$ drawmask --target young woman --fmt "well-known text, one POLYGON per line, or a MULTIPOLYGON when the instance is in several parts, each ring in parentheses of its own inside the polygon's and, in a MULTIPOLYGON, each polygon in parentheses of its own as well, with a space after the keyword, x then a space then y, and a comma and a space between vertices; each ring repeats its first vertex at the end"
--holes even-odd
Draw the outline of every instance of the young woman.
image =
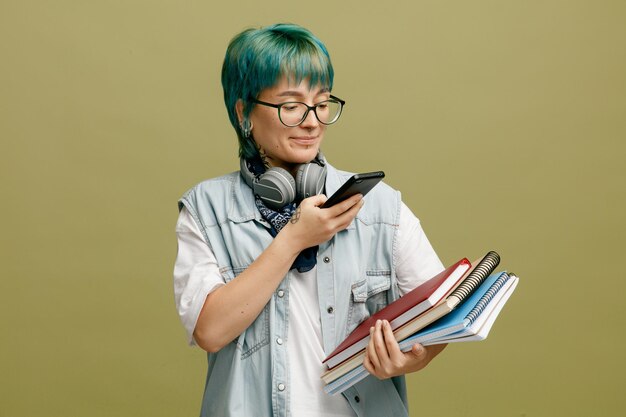
POLYGON ((330 208, 319 207, 350 175, 331 166, 319 151, 327 127, 338 120, 345 102, 331 94, 334 73, 325 45, 306 29, 295 25, 280 24, 241 32, 230 42, 223 65, 222 78, 226 107, 240 144, 241 170, 200 183, 186 193, 179 202, 180 214, 176 228, 179 248, 174 273, 175 300, 190 341, 208 352, 208 370, 201 416, 400 416, 408 414, 403 374, 424 368, 444 347, 416 345, 410 353, 401 352, 387 323, 376 323, 363 364, 372 375, 339 396, 325 395, 320 377, 324 369, 322 360, 364 319, 443 269, 414 214, 401 202, 399 193, 381 182, 364 198, 358 194, 330 208))

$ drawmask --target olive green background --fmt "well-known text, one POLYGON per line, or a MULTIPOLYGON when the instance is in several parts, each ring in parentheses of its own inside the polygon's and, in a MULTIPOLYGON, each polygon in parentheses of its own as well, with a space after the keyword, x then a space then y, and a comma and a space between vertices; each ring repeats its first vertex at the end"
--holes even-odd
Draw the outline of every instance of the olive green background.
POLYGON ((411 416, 621 416, 624 401, 624 252, 626 181, 626 4, 622 1, 422 1, 382 2, 336 1, 307 2, 111 1, 2 1, 0 5, 0 252, 2 259, 0 289, 0 416, 197 416, 207 365, 202 351, 188 347, 174 308, 171 273, 175 256, 176 199, 198 181, 237 169, 236 141, 223 106, 219 75, 225 47, 232 36, 244 28, 286 21, 307 26, 329 46, 336 73, 334 93, 348 102, 340 123, 329 129, 323 149, 334 166, 353 171, 383 170, 419 218, 444 263, 449 264, 464 256, 474 259, 492 248, 502 255, 502 266, 522 277, 519 286, 485 342, 451 346, 424 371, 409 377, 411 416))

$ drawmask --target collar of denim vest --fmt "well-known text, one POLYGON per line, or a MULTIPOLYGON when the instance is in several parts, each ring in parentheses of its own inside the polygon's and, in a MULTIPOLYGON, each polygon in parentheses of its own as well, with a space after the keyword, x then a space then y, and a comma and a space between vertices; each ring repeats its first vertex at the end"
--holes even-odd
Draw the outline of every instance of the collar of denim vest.
MULTIPOLYGON (((233 174, 233 180, 231 184, 230 203, 228 218, 231 221, 237 223, 248 221, 253 219, 269 228, 269 223, 262 217, 255 204, 255 197, 250 187, 246 184, 238 171, 233 174)), ((339 172, 327 162, 327 174, 325 187, 326 195, 331 196, 350 176, 343 178, 339 172)), ((347 229, 355 229, 354 219, 347 229)))

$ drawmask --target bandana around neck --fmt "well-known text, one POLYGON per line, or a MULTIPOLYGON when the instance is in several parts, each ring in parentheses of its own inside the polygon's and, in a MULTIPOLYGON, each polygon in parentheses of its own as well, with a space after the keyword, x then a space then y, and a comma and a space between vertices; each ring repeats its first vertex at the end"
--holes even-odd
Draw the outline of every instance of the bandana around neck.
MULTIPOLYGON (((297 207, 295 203, 289 203, 278 210, 274 210, 267 207, 259 197, 255 195, 255 200, 256 206, 262 217, 271 225, 269 232, 274 238, 289 221, 295 212, 297 207)), ((296 269, 301 273, 309 271, 316 265, 316 261, 318 246, 314 246, 303 250, 296 258, 290 269, 296 269)), ((265 169, 260 160, 246 161, 252 173, 256 176, 260 175, 265 169)))
MULTIPOLYGON (((296 203, 291 203, 286 205, 279 211, 273 210, 265 206, 261 199, 257 196, 255 201, 258 209, 262 217, 270 223, 271 227, 269 231, 274 238, 290 220, 296 209, 296 203)), ((310 271, 316 264, 316 259, 318 246, 306 248, 296 258, 290 269, 297 269, 300 273, 310 271)))

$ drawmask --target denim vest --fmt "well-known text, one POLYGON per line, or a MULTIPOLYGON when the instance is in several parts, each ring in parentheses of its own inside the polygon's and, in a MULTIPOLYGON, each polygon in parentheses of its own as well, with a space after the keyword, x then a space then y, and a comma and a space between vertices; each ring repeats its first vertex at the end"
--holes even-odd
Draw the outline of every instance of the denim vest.
MULTIPOLYGON (((400 193, 381 182, 365 197, 365 204, 348 228, 336 234, 331 240, 320 245, 317 257, 317 283, 324 351, 328 354, 362 321, 399 297, 394 268, 394 249, 400 210, 400 193)), ((236 339, 215 353, 208 353, 208 369, 201 415, 214 417, 229 416, 290 416, 289 361, 295 359, 287 357, 286 346, 279 339, 285 340, 289 323, 289 282, 293 272, 289 272, 254 322, 236 339)), ((252 263, 272 241, 267 224, 256 209, 253 192, 244 182, 239 171, 224 176, 202 182, 187 192, 179 202, 179 208, 186 207, 196 221, 218 262, 220 272, 226 282, 234 279, 252 263)), ((383 380, 370 376, 342 393, 359 417, 408 416, 404 376, 383 380)), ((330 196, 351 174, 336 170, 329 164, 325 192, 330 196)))

